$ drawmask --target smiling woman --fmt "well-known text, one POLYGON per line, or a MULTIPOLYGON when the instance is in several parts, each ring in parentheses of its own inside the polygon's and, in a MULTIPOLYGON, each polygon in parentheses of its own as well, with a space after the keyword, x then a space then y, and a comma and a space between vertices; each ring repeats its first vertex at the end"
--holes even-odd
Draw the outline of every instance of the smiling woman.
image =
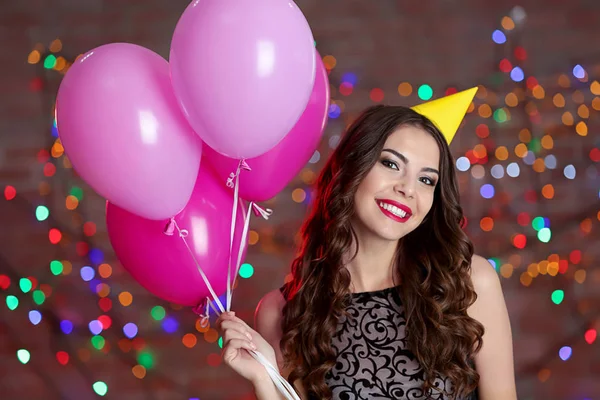
POLYGON ((227 364, 253 382, 259 399, 275 399, 279 396, 264 371, 243 349, 256 349, 280 367, 281 374, 291 382, 304 399, 457 399, 516 400, 510 326, 498 278, 493 268, 483 258, 473 255, 473 245, 460 226, 463 218, 453 160, 445 136, 426 116, 404 107, 376 106, 368 109, 352 124, 324 168, 318 181, 314 207, 303 228, 301 252, 292 265, 293 281, 263 297, 256 314, 256 332, 233 315, 223 315, 220 320, 225 342, 224 359, 227 364))
MULTIPOLYGON (((357 217, 355 225, 360 225, 364 221, 364 228, 389 240, 397 240, 413 230, 420 225, 432 206, 435 188, 439 177, 438 167, 440 158, 440 152, 433 136, 422 129, 413 125, 403 125, 391 133, 386 140, 378 161, 372 168, 358 187, 354 199, 357 217)), ((354 226, 355 231, 361 228, 354 226)))

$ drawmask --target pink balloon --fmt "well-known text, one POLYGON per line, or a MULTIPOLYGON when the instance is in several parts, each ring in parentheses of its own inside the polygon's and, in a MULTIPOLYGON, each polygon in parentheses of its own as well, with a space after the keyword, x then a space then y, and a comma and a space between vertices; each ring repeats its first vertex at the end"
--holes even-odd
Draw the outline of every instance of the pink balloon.
POLYGON ((292 0, 195 0, 187 8, 178 22, 172 39, 170 57, 173 86, 183 112, 203 141, 217 151, 235 159, 256 157, 271 149, 285 136, 298 120, 307 104, 313 85, 315 74, 314 39, 306 19, 292 0))
MULTIPOLYGON (((312 93, 307 106, 299 120, 293 128, 280 143, 263 155, 246 160, 252 171, 241 171, 239 181, 239 193, 242 198, 257 202, 268 200, 281 191, 306 164, 313 154, 321 139, 326 125, 329 102, 329 84, 327 71, 318 53, 316 53, 317 65, 317 73, 312 93)), ((220 178, 225 181, 231 172, 235 171, 239 161, 220 154, 209 147, 205 145, 203 155, 203 160, 207 160, 220 178)))
POLYGON ((126 43, 114 43, 95 48, 81 57, 72 65, 62 81, 58 92, 56 114, 59 137, 76 172, 99 194, 111 202, 131 212, 150 219, 163 219, 175 215, 185 206, 191 195, 199 168, 203 144, 189 125, 180 110, 172 90, 167 60, 143 47, 126 43))
MULTIPOLYGON (((196 306, 206 297, 212 298, 192 258, 179 235, 168 236, 163 233, 165 222, 145 219, 124 210, 111 203, 107 202, 106 216, 109 239, 117 256, 126 270, 147 290, 158 297, 171 302, 187 306, 196 306)), ((230 239, 230 225, 233 202, 233 192, 220 182, 216 181, 214 175, 200 168, 197 181, 189 203, 175 219, 180 229, 188 230, 187 241, 217 295, 221 295, 226 292, 230 239)), ((237 215, 232 260, 236 263, 245 214, 244 208, 240 206, 237 215)), ((232 281, 235 273, 235 264, 232 268, 232 281)), ((243 243, 244 254, 248 243, 243 243)))

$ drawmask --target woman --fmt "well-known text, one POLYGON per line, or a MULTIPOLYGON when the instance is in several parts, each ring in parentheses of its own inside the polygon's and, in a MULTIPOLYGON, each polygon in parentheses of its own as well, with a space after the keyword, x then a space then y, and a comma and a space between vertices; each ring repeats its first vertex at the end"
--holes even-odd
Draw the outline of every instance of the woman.
POLYGON ((268 358, 293 385, 303 399, 455 399, 516 400, 510 324, 498 277, 492 266, 483 258, 473 254, 473 245, 461 228, 463 218, 453 160, 444 136, 428 118, 408 108, 392 106, 375 106, 368 109, 351 125, 324 168, 318 181, 313 211, 303 226, 303 246, 292 266, 293 280, 282 288, 267 294, 258 305, 254 330, 232 313, 221 315, 218 325, 224 339, 223 362, 253 383, 258 399, 281 399, 266 372, 244 349, 256 349, 268 358))

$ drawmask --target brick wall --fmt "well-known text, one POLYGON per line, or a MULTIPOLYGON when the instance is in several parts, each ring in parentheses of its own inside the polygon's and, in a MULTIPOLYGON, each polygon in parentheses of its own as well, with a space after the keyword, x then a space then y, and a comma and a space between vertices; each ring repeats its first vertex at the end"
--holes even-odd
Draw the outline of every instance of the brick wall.
MULTIPOLYGON (((513 120, 499 125, 471 113, 452 148, 457 157, 484 141, 475 135, 475 127, 484 122, 490 126, 492 146, 505 145, 512 154, 521 129, 528 126, 536 138, 549 131, 554 139, 554 150, 539 154, 556 154, 558 169, 538 174, 521 164, 521 176, 497 181, 489 175, 489 166, 498 162, 491 156, 484 179, 473 178, 470 171, 460 174, 464 205, 469 221, 468 229, 480 254, 513 264, 514 272, 502 280, 513 325, 519 392, 522 399, 595 399, 600 397, 600 339, 589 346, 582 337, 588 328, 600 329, 598 288, 600 284, 598 236, 598 165, 590 161, 587 153, 598 144, 598 111, 591 109, 586 138, 560 123, 566 109, 576 115, 578 105, 571 95, 579 85, 588 107, 592 99, 588 83, 572 82, 570 89, 559 86, 558 77, 580 62, 587 70, 591 80, 600 78, 600 29, 600 3, 595 1, 527 0, 520 2, 528 18, 511 33, 507 45, 499 46, 492 43, 491 34, 516 4, 511 1, 442 0, 417 2, 336 0, 298 2, 311 24, 321 55, 334 55, 337 63, 329 79, 336 88, 344 72, 354 72, 359 79, 353 93, 345 98, 334 90, 332 98, 345 108, 341 119, 329 121, 327 136, 340 133, 346 120, 371 103, 370 89, 382 88, 385 103, 411 105, 420 102, 416 96, 399 97, 398 83, 431 84, 437 98, 449 85, 464 88, 480 84, 488 87, 489 96, 476 99, 476 106, 487 102, 494 108, 504 106, 504 95, 518 85, 504 77, 500 84, 492 79, 498 62, 519 44, 527 50, 528 58, 522 65, 527 75, 534 75, 545 89, 547 101, 536 101, 544 123, 531 126, 521 106, 510 110, 513 120), (531 263, 542 261, 554 253, 566 260, 573 249, 582 250, 582 262, 569 262, 567 273, 556 276, 539 274, 527 288, 521 282, 531 263), (524 211, 551 218, 553 237, 549 244, 539 243, 531 229, 516 224, 517 213, 524 211), (514 233, 526 233, 529 242, 524 250, 516 250, 509 240, 514 233), (498 195, 493 199, 483 200, 478 191, 483 183, 494 183, 498 195), (559 92, 568 100, 564 111, 553 107, 548 98, 559 92), (482 232, 478 220, 491 215, 496 221, 492 232, 482 232), (562 168, 571 161, 577 169, 576 180, 562 178, 562 168), (545 200, 539 192, 547 182, 555 185, 555 199, 545 200), (565 300, 558 306, 549 301, 551 293, 557 289, 565 290, 565 300), (565 363, 557 356, 561 346, 572 346, 573 356, 565 363), (529 204, 524 197, 528 190, 535 190, 540 201, 529 204), (583 283, 575 282, 579 270, 587 271, 583 283)), ((69 59, 103 43, 123 41, 141 44, 167 57, 172 31, 187 2, 170 0, 62 0, 51 2, 37 0, 25 2, 4 2, 0 7, 0 33, 4 45, 0 57, 0 186, 13 185, 19 193, 12 201, 0 200, 0 273, 12 278, 5 295, 18 294, 18 278, 30 276, 52 287, 52 294, 41 307, 20 292, 21 303, 15 312, 0 305, 0 391, 2 399, 93 399, 92 383, 98 380, 108 383, 108 399, 249 399, 250 386, 223 367, 209 367, 207 358, 220 353, 215 344, 206 343, 196 328, 193 314, 153 298, 128 276, 112 255, 104 226, 104 201, 87 188, 76 212, 65 210, 65 197, 73 185, 85 187, 70 171, 59 166, 55 176, 46 179, 38 152, 53 145, 50 129, 53 100, 61 75, 27 63, 28 54, 38 42, 46 47, 58 36, 63 44, 62 54, 69 59), (103 313, 98 304, 98 298, 78 276, 78 269, 87 262, 76 254, 76 243, 84 240, 106 252, 106 261, 113 266, 113 274, 107 281, 111 289, 113 327, 103 333, 107 344, 104 352, 92 349, 87 323, 103 313), (133 376, 132 367, 137 364, 135 350, 119 348, 123 335, 119 327, 131 320, 138 325, 147 350, 155 354, 155 365, 142 380, 133 376), (150 309, 159 303, 180 321, 178 332, 167 336, 150 317, 150 309), (71 260, 73 273, 54 277, 48 266, 52 259, 71 260), (74 333, 65 337, 57 328, 57 321, 67 317, 77 324, 74 333), (37 223, 33 211, 38 204, 48 205, 52 218, 37 223), (118 305, 117 296, 122 290, 132 292, 135 301, 129 308, 118 305), (192 331, 198 336, 198 344, 190 350, 182 345, 181 336, 192 331), (65 236, 57 246, 48 242, 48 229, 60 228, 65 236), (88 221, 97 223, 97 233, 89 239, 82 235, 82 223, 88 221), (16 350, 26 347, 33 357, 25 366, 17 361, 16 350), (42 322, 35 327, 28 321, 27 310, 42 310, 42 322), (56 351, 66 351, 71 357, 66 367, 56 362, 56 351)), ((255 267, 255 276, 240 283, 234 302, 238 313, 249 322, 259 297, 282 282, 293 254, 292 243, 306 207, 291 201, 291 190, 304 184, 298 179, 271 204, 276 213, 269 222, 254 220, 253 225, 261 240, 250 249, 248 259, 255 267)), ((326 139, 319 148, 323 155, 329 152, 326 139)))

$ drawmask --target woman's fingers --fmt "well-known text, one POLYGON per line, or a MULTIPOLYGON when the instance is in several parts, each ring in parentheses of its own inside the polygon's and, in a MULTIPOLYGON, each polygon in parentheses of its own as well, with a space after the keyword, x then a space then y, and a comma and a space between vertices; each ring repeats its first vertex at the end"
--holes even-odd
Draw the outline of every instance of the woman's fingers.
POLYGON ((242 339, 230 339, 224 347, 223 352, 223 359, 228 363, 232 362, 239 356, 241 349, 245 349, 249 351, 256 350, 256 346, 248 340, 242 339))
POLYGON ((224 338, 227 333, 235 332, 247 339, 252 341, 252 334, 248 331, 247 327, 237 322, 229 320, 221 321, 220 330, 222 331, 224 338))

